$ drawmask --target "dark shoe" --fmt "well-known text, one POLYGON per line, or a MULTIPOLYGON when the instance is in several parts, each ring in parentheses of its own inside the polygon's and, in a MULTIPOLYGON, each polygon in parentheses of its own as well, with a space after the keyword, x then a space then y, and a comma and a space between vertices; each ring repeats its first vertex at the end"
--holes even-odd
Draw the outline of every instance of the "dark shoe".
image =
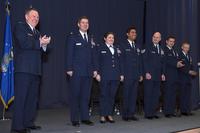
POLYGON ((188 116, 193 116, 194 114, 195 113, 190 113, 192 112, 188 113, 188 116))
POLYGON ((160 117, 156 115, 152 118, 159 119, 160 117))
POLYGON ((100 120, 100 123, 104 124, 105 122, 106 124, 106 120, 100 120))
POLYGON ((189 116, 189 113, 183 113, 182 111, 181 115, 185 116, 189 116))
POLYGON ((80 127, 80 123, 77 121, 73 121, 72 124, 72 126, 76 127, 80 127))
POLYGON ((140 120, 136 117, 135 116, 128 118, 133 121, 138 121, 140 120))
POLYGON ((150 116, 147 117, 145 117, 146 119, 151 120, 154 118, 150 116))
POLYGON ((27 129, 34 130, 41 130, 41 126, 37 126, 33 125, 35 126, 27 127, 27 129))
POLYGON ((179 116, 175 113, 170 115, 173 117, 177 117, 179 116))
POLYGON ((28 129, 24 129, 20 130, 12 130, 11 133, 28 133, 32 132, 28 129))
POLYGON ((94 124, 92 121, 88 120, 82 120, 81 123, 86 125, 93 126, 94 124))
POLYGON ((168 114, 166 114, 165 117, 167 118, 171 118, 172 115, 168 114))
MULTIPOLYGON (((112 119, 108 117, 106 117, 106 120, 111 123, 115 123, 116 122, 112 119)), ((110 117, 111 117, 111 116, 110 115, 110 117)))
POLYGON ((122 120, 125 121, 129 121, 129 118, 127 117, 122 117, 122 120))
POLYGON ((102 116, 100 119, 100 123, 103 123, 101 124, 106 123, 106 121, 105 117, 102 116))
POLYGON ((175 117, 181 117, 182 116, 181 113, 179 113, 175 115, 177 116, 175 117))

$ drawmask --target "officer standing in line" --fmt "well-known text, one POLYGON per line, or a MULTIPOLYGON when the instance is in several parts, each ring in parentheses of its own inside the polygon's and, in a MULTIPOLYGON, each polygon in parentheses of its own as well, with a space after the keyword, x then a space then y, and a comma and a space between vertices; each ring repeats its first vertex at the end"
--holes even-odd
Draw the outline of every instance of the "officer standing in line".
POLYGON ((164 55, 165 69, 165 75, 166 79, 164 91, 164 111, 165 117, 170 118, 170 117, 174 117, 176 116, 175 112, 176 104, 176 94, 178 86, 178 68, 180 68, 184 66, 184 65, 181 60, 180 62, 178 59, 178 52, 174 49, 175 41, 175 37, 173 36, 168 36, 166 40, 166 45, 163 50, 164 50, 165 56, 164 55))
POLYGON ((158 119, 160 117, 158 116, 157 115, 157 108, 159 104, 160 90, 161 81, 165 81, 164 68, 164 64, 163 59, 164 53, 159 43, 161 40, 161 35, 159 32, 155 32, 153 35, 152 40, 152 44, 151 42, 148 46, 147 44, 145 51, 143 55, 144 67, 145 80, 144 81, 144 106, 145 118, 150 119, 150 120, 154 118, 158 119))
POLYGON ((77 24, 79 29, 76 33, 72 34, 68 39, 67 44, 67 48, 66 71, 67 75, 71 78, 69 79, 70 83, 70 113, 72 125, 77 127, 80 126, 80 120, 82 124, 89 125, 91 126, 94 125, 92 121, 90 121, 89 116, 89 102, 92 83, 92 77, 96 77, 97 73, 96 69, 95 68, 95 48, 91 42, 91 38, 89 34, 88 35, 89 23, 89 19, 86 16, 80 17, 77 24))
POLYGON ((181 115, 187 116, 194 115, 191 112, 191 96, 192 82, 191 84, 192 77, 196 76, 197 74, 196 70, 195 72, 193 66, 192 57, 191 57, 189 52, 190 50, 190 44, 187 42, 183 42, 181 47, 182 51, 179 54, 179 59, 183 62, 184 66, 179 69, 179 74, 180 92, 180 109, 181 115))
POLYGON ((124 78, 123 97, 123 108, 122 119, 125 121, 133 120, 134 121, 138 121, 138 119, 136 116, 135 118, 136 104, 138 89, 138 81, 142 81, 143 80, 142 73, 142 64, 141 51, 138 45, 135 41, 137 36, 136 29, 134 26, 132 26, 128 28, 126 33, 127 37, 127 39, 122 43, 120 47, 122 51, 122 57, 124 68, 124 78))
POLYGON ((100 83, 100 123, 111 122, 109 123, 114 123, 115 121, 112 116, 113 114, 113 110, 116 92, 119 84, 119 82, 124 80, 123 71, 123 66, 121 62, 121 52, 114 42, 114 33, 110 32, 108 32, 104 35, 104 39, 105 43, 101 44, 97 49, 98 53, 97 51, 98 59, 97 57, 98 67, 98 74, 96 78, 100 83))

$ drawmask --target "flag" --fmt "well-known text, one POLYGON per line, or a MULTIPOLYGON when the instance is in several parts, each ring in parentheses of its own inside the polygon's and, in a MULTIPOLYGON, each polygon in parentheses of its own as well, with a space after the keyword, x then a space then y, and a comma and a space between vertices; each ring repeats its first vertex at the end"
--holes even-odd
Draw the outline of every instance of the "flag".
POLYGON ((9 104, 14 100, 14 70, 13 53, 12 36, 11 27, 10 18, 9 3, 7 4, 6 13, 6 20, 4 36, 4 40, 3 55, 1 65, 1 80, 0 93, 0 97, 5 108, 7 109, 9 104))

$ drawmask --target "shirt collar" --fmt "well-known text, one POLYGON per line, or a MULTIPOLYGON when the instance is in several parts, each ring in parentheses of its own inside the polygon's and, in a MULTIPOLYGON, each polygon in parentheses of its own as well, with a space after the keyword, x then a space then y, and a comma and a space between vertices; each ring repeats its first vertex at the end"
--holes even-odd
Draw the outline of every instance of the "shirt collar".
POLYGON ((128 39, 127 39, 130 44, 134 43, 135 45, 135 42, 128 39))
POLYGON ((169 47, 167 48, 171 50, 172 48, 167 45, 165 46, 169 47))
POLYGON ((110 46, 113 47, 113 44, 107 44, 106 42, 107 47, 110 48, 110 46))
POLYGON ((87 32, 82 32, 80 29, 79 31, 83 38, 84 38, 84 34, 85 34, 87 38, 87 32))
POLYGON ((31 29, 32 31, 36 28, 32 27, 29 23, 27 23, 31 29))
POLYGON ((160 45, 159 44, 155 44, 154 42, 154 46, 156 47, 160 45))
POLYGON ((186 56, 187 55, 183 50, 182 53, 186 56))

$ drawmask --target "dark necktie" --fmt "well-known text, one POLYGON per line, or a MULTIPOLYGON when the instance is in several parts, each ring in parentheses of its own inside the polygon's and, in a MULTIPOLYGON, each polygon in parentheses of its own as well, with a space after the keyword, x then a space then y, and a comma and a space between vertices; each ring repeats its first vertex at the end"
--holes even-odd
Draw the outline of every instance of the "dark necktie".
POLYGON ((87 39, 86 34, 84 34, 84 39, 87 43, 88 42, 87 39))
POLYGON ((189 62, 189 58, 188 54, 185 54, 185 55, 189 62))
POLYGON ((35 28, 33 28, 33 34, 36 35, 36 33, 37 33, 35 28))
POLYGON ((131 44, 131 46, 135 51, 135 45, 133 41, 131 44))
POLYGON ((159 49, 159 45, 157 43, 156 46, 158 54, 160 53, 159 49))

